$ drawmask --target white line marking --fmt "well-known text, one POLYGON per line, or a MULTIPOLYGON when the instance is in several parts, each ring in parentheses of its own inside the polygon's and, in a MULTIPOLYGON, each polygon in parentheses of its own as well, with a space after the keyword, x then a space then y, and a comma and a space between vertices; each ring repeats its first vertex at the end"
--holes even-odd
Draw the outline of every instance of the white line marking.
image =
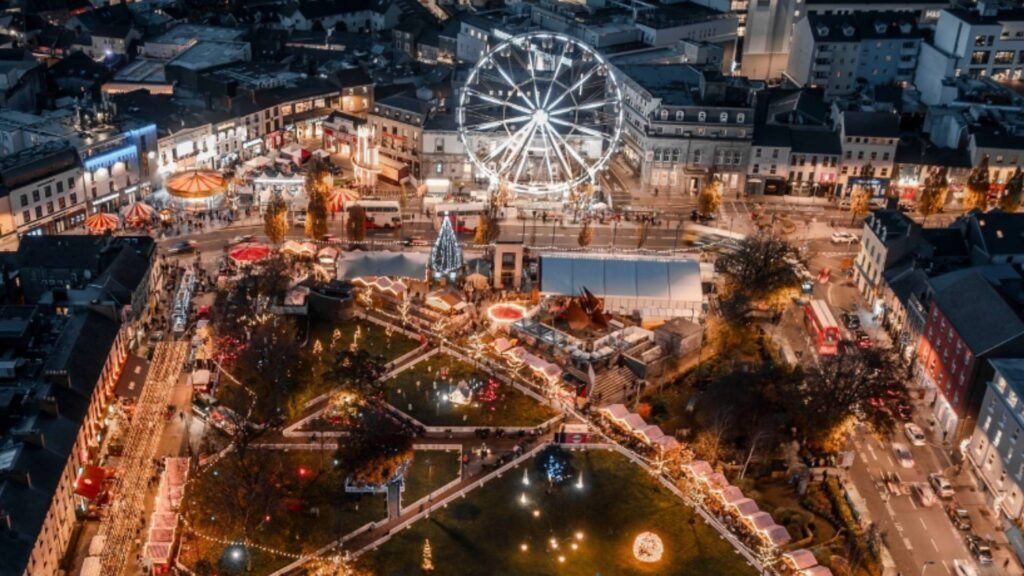
POLYGON ((930 538, 930 541, 933 547, 936 552, 939 552, 939 549, 937 545, 934 540, 930 538))

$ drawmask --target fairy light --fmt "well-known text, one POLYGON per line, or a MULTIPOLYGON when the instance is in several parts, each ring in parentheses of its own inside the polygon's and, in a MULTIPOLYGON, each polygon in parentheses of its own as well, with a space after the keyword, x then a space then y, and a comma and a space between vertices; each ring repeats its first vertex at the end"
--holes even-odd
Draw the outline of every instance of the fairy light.
POLYGON ((639 534, 634 541, 632 549, 634 557, 639 561, 645 563, 655 563, 660 561, 664 553, 664 547, 661 538, 654 533, 645 531, 639 534))

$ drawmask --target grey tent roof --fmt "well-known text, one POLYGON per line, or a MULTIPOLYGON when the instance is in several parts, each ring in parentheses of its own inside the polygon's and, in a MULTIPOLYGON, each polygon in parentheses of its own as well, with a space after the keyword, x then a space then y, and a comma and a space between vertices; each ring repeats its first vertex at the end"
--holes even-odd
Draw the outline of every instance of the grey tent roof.
POLYGON ((424 279, 429 259, 429 254, 420 252, 346 252, 338 262, 337 274, 339 278, 351 280, 355 278, 373 276, 379 276, 424 279))
POLYGON ((658 257, 569 254, 543 254, 541 258, 541 292, 550 295, 576 295, 585 287, 596 295, 632 298, 647 298, 693 302, 702 300, 699 262, 692 259, 662 258, 658 257))

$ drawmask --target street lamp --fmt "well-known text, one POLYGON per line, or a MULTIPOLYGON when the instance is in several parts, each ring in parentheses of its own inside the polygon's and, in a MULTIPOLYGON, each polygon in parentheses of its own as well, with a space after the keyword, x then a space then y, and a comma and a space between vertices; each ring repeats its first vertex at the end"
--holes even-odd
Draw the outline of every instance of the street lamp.
POLYGON ((929 560, 929 561, 924 562, 923 566, 922 564, 921 576, 924 576, 926 570, 928 566, 934 565, 937 563, 933 560, 929 560))

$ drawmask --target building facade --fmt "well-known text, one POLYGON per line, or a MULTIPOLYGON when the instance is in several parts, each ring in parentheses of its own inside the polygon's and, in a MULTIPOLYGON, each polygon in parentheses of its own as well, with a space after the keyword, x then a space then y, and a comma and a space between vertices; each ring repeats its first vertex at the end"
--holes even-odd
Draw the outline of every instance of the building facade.
POLYGON ((988 504, 997 515, 1001 513, 1011 520, 1020 520, 1024 514, 1024 445, 1020 436, 1024 428, 1024 359, 994 359, 989 361, 994 373, 993 377, 987 382, 978 419, 965 452, 972 471, 984 489, 988 504))

